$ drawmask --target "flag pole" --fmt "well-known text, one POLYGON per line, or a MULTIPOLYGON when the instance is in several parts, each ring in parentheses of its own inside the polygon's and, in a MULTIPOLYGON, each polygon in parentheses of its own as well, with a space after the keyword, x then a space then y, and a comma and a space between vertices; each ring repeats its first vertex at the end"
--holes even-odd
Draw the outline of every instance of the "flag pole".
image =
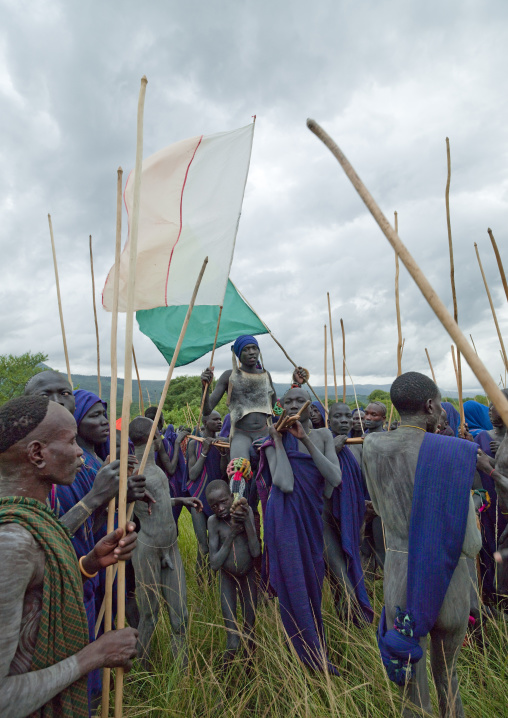
POLYGON ((497 245, 496 241, 493 234, 492 230, 489 228, 487 229, 493 248, 496 258, 498 265, 499 270, 505 293, 507 299, 508 301, 508 286, 505 274, 503 265, 497 245))
POLYGON ((99 398, 101 399, 101 389, 100 366, 100 355, 99 332, 98 328, 96 304, 95 293, 94 266, 93 261, 92 240, 92 236, 89 235, 90 269, 91 267, 92 294, 96 337, 97 357, 97 369, 98 391, 99 398))
MULTIPOLYGON (((173 356, 164 387, 162 391, 158 407, 148 439, 142 459, 138 469, 138 473, 142 474, 145 468, 148 456, 166 397, 172 375, 178 356, 189 322, 199 287, 208 261, 208 256, 204 261, 199 275, 194 290, 173 356)), ((105 599, 104 599, 99 612, 97 620, 99 627, 105 610, 105 599)), ((127 514, 126 521, 131 519, 134 508, 134 503, 131 503, 127 514)), ((121 562, 112 566, 114 573, 115 577, 117 569, 121 562)), ((122 420, 122 427, 124 426, 122 420)))
POLYGON ((310 119, 306 121, 310 130, 328 147, 339 163, 392 246, 440 321, 464 356, 478 380, 498 411, 504 422, 508 425, 508 400, 501 391, 487 369, 469 344, 466 338, 443 303, 439 298, 407 248, 395 232, 367 189, 341 150, 329 135, 314 121, 314 120, 310 119))
POLYGON ((342 334, 343 346, 343 403, 346 403, 346 353, 345 346, 346 348, 345 341, 345 329, 342 317, 340 322, 342 334))
POLYGON ((329 292, 327 292, 327 297, 329 318, 330 336, 332 356, 332 361, 334 381, 335 397, 335 401, 338 402, 338 394, 337 385, 336 370, 334 350, 334 345, 332 323, 331 312, 330 299, 329 292))
MULTIPOLYGON (((218 318, 216 328, 215 336, 211 354, 209 368, 213 371, 213 363, 216 346, 218 338, 220 324, 223 307, 224 306, 220 306, 218 318)), ((200 407, 197 425, 197 434, 201 436, 200 431, 201 421, 203 413, 204 407, 204 403, 208 392, 209 384, 207 383, 204 387, 204 389, 200 407)))
POLYGON ((132 353, 134 364, 137 379, 139 396, 139 410, 141 415, 144 416, 145 411, 142 391, 139 372, 135 352, 133 344, 132 347, 132 353))
POLYGON ((478 262, 482 277, 489 302, 501 347, 502 358, 506 369, 508 367, 508 361, 502 336, 500 330, 494 306, 491 295, 486 278, 481 261, 477 245, 478 244, 474 243, 475 250, 478 262))
MULTIPOLYGON (((120 461, 120 474, 118 504, 118 527, 126 530, 128 451, 129 426, 132 397, 132 360, 133 326, 137 251, 143 151, 143 118, 147 79, 144 75, 141 81, 137 114, 137 135, 133 206, 131 230, 129 240, 129 268, 127 294, 124 372, 124 390, 122 408, 122 423, 120 461)), ((121 561, 118 565, 117 599, 117 628, 125 628, 125 562, 121 561)), ((115 718, 122 718, 123 712, 123 684, 124 672, 122 667, 116 667, 115 718)))
MULTIPOLYGON (((464 416, 463 402, 462 391, 462 384, 459 380, 458 367, 455 357, 455 348, 452 343, 451 348, 452 359, 456 378, 458 391, 459 403, 459 407, 462 407, 461 416, 464 416)), ((465 431, 464 436, 465 438, 465 431)), ((465 416, 464 419, 465 421, 465 416)))
POLYGON ((328 397, 327 374, 327 326, 325 323, 324 328, 324 376, 325 398, 325 406, 324 404, 325 411, 328 415, 328 397))
MULTIPOLYGON (((458 325, 458 309, 454 273, 454 262, 451 226, 449 196, 451 177, 451 162, 449 138, 446 136, 447 170, 447 179, 445 191, 445 198, 447 225, 447 229, 449 245, 450 267, 450 276, 454 313, 454 320, 458 325)), ((459 435, 465 437, 465 418, 462 397, 462 385, 461 354, 457 346, 457 363, 456 372, 458 385, 459 401, 459 409, 461 420, 459 435)))
MULTIPOLYGON (((119 166, 117 173, 116 237, 115 248, 115 267, 111 332, 111 379, 109 413, 110 435, 110 462, 116 460, 116 416, 117 394, 117 336, 118 314, 119 269, 121 248, 122 190, 122 180, 123 170, 119 166)), ((104 628, 105 633, 112 630, 112 617, 114 569, 112 565, 106 568, 105 596, 103 602, 105 607, 104 628)), ((101 718, 108 718, 109 712, 110 679, 111 669, 106 667, 103 670, 101 710, 101 718)), ((108 505, 107 534, 111 533, 114 529, 116 500, 113 496, 108 505)), ((102 619, 101 615, 95 627, 95 637, 97 637, 102 619)))
MULTIPOLYGON (((396 314, 398 338, 397 345, 397 377, 402 374, 402 365, 401 367, 403 349, 402 338, 400 309, 399 288, 399 260, 397 252, 395 252, 395 298, 396 314)), ((397 211, 394 211, 394 228, 397 235, 398 233, 398 215, 397 211)), ((390 432, 393 415, 393 404, 391 404, 388 426, 388 430, 390 432)))
POLYGON ((471 341, 474 349, 477 355, 478 355, 478 353, 476 349, 476 348, 472 335, 470 334, 471 341))
POLYGON ((52 224, 51 216, 48 212, 48 218, 53 258, 57 296, 58 304, 61 328, 66 365, 68 380, 72 389, 72 382, 68 352, 65 332, 63 315, 61 298, 59 280, 57 260, 52 224))

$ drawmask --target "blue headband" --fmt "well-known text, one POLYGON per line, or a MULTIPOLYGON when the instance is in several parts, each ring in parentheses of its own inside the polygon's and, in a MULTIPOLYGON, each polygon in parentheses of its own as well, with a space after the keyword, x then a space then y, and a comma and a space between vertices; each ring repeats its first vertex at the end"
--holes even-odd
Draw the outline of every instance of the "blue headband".
POLYGON ((254 336, 248 335, 243 335, 238 337, 234 343, 232 349, 237 357, 239 358, 243 350, 247 345, 252 344, 256 345, 259 348, 258 342, 254 336))

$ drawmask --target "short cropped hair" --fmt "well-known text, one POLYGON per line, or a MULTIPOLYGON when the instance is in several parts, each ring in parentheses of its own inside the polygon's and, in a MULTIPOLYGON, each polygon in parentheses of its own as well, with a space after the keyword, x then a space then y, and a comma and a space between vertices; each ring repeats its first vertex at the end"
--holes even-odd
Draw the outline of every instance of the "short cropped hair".
POLYGON ((212 480, 207 486, 205 492, 207 498, 216 490, 221 489, 225 490, 228 494, 232 494, 231 493, 229 486, 227 482, 221 479, 216 480, 212 480))
POLYGON ((146 443, 148 439, 153 423, 152 419, 146 417, 138 416, 129 424, 129 437, 135 446, 139 446, 146 443))
POLYGON ((47 397, 27 395, 15 398, 5 403, 0 409, 0 453, 3 453, 15 444, 22 440, 38 426, 42 423, 48 411, 49 401, 47 397))
POLYGON ((387 408, 385 404, 383 402, 379 401, 373 401, 368 403, 370 404, 368 405, 373 405, 378 406, 383 410, 385 417, 387 413, 387 408))
POLYGON ((158 408, 159 407, 153 406, 149 406, 145 411, 144 415, 145 417, 150 419, 153 421, 155 418, 158 408))
POLYGON ((392 402, 399 414, 417 413, 423 410, 428 400, 437 398, 439 394, 439 390, 437 386, 430 378, 423 374, 416 372, 406 372, 395 379, 390 390, 390 395, 392 402))

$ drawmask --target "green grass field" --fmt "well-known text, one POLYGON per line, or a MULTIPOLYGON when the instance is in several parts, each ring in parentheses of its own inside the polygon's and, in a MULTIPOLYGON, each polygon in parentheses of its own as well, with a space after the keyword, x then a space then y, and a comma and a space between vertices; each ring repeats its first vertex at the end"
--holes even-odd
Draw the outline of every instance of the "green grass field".
MULTIPOLYGON (((401 715, 402 705, 397 689, 388 681, 377 650, 374 627, 360 629, 340 623, 335 614, 329 587, 325 580, 323 610, 330 656, 341 672, 340 678, 311 673, 302 668, 286 646, 276 601, 259 601, 256 630, 257 648, 253 671, 247 678, 245 662, 241 655, 226 675, 221 674, 221 656, 226 642, 220 609, 217 580, 209 589, 198 587, 194 571, 196 544, 189 513, 185 509, 181 516, 179 544, 187 575, 189 619, 189 675, 184 675, 173 667, 170 646, 171 631, 167 613, 162 611, 151 651, 157 672, 145 673, 137 663, 126 678, 124 715, 129 717, 188 716, 204 717, 235 716, 256 716, 270 718, 290 718, 331 716, 373 718, 388 718, 401 715)), ((498 625, 492 622, 488 629, 489 648, 486 655, 474 647, 463 647, 459 661, 459 678, 467 718, 502 718, 508 715, 508 630, 506 624, 498 625)), ((381 609, 382 581, 376 581, 373 602, 377 620, 381 609)), ((435 696, 433 692, 434 711, 437 716, 435 696)))

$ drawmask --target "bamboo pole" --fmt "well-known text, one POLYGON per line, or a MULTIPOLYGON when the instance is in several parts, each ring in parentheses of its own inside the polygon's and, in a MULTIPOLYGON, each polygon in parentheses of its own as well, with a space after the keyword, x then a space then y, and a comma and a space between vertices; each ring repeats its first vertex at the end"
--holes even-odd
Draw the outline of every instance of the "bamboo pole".
MULTIPOLYGON (((451 177, 451 162, 449 138, 446 136, 447 170, 447 179, 445 191, 445 198, 447 225, 448 240, 449 244, 450 268, 450 276, 454 313, 454 320, 458 325, 458 307, 457 303, 454 270, 454 262, 451 226, 449 196, 451 177)), ((462 395, 462 382, 461 359, 460 351, 457 346, 457 376, 459 399, 459 410, 461 417, 461 424, 458 435, 464 437, 465 433, 463 404, 461 399, 462 395)))
POLYGON ((481 261, 477 245, 478 244, 474 243, 475 250, 483 281, 489 302, 501 347, 502 357, 504 364, 505 368, 508 368, 508 361, 502 336, 500 330, 494 306, 491 295, 486 278, 481 261))
POLYGON ((48 219, 51 242, 54 267, 56 288, 61 328, 66 365, 68 380, 72 389, 72 380, 71 376, 69 358, 66 339, 61 298, 59 280, 57 260, 52 224, 51 215, 48 213, 48 219))
MULTIPOLYGON (((194 305, 197 293, 209 258, 205 258, 197 280, 193 294, 186 314, 168 373, 165 384, 163 388, 157 410, 141 462, 138 469, 138 473, 142 474, 145 468, 151 446, 160 417, 179 352, 187 329, 194 305)), ((100 625, 105 608, 105 599, 104 599, 99 612, 97 620, 100 625)), ((127 520, 130 520, 135 504, 131 502, 127 516, 127 520)), ((117 568, 121 565, 121 562, 113 566, 113 576, 116 575, 117 568)))
POLYGON ((477 355, 478 355, 478 353, 476 349, 476 348, 472 335, 470 334, 471 341, 474 349, 477 355))
POLYGON ((425 348, 425 351, 428 361, 432 376, 434 382, 437 386, 437 383, 435 375, 431 361, 427 348, 425 348))
POLYGON ((334 350, 334 344, 332 323, 330 299, 329 292, 327 292, 328 309, 329 317, 330 336, 332 355, 332 360, 334 381, 335 397, 335 401, 338 402, 337 378, 336 377, 336 368, 334 350))
MULTIPOLYGON (((129 426, 132 397, 132 358, 134 305, 136 270, 140 201, 142 173, 143 145, 143 120, 147 78, 143 75, 139 94, 137 116, 137 136, 132 218, 130 237, 129 266, 126 319, 124 374, 124 390, 122 408, 122 423, 120 461, 120 474, 118 504, 118 527, 126 530, 128 451, 129 426)), ((121 629, 125 627, 125 562, 118 562, 117 600, 117 627, 121 629)), ((116 670, 115 703, 115 718, 121 718, 123 714, 123 683, 124 671, 119 666, 116 670)))
MULTIPOLYGON (((116 235, 115 250, 115 267, 111 330, 111 376, 109 413, 110 435, 110 461, 114 461, 116 457, 116 415, 117 393, 117 335, 118 315, 119 271, 121 247, 122 199, 122 181, 123 169, 119 167, 117 173, 116 235)), ((109 566, 106 570, 106 579, 104 603, 105 608, 104 627, 104 633, 112 631, 112 601, 114 574, 114 566, 109 566)), ((111 669, 106 667, 103 670, 101 710, 101 718, 108 718, 109 714, 110 679, 111 669)), ((108 505, 107 534, 111 533, 114 529, 116 499, 113 496, 108 505)), ((101 615, 95 629, 95 636, 97 637, 102 619, 101 615)))
POLYGON ((409 251, 396 233, 351 165, 340 149, 328 134, 313 120, 308 119, 307 124, 310 130, 328 147, 339 163, 390 243, 440 321, 464 356, 478 380, 498 411, 504 422, 508 425, 508 399, 504 396, 484 365, 469 344, 457 324, 435 292, 409 251))
POLYGON ((364 429, 363 424, 361 417, 361 412, 357 398, 356 390, 354 382, 346 364, 346 370, 350 379, 352 385, 355 398, 356 407, 358 411, 360 423, 362 431, 362 433, 364 433, 364 429))
MULTIPOLYGON (((462 383, 459 378, 458 367, 455 358, 455 349, 453 345, 451 345, 451 350, 454 369, 456 377, 459 399, 459 405, 461 420, 461 426, 464 426, 465 422, 464 408, 463 404, 462 387, 462 383)), ((465 428, 463 434, 463 439, 465 436, 465 428)))
POLYGON ((325 323, 324 328, 324 376, 325 398, 325 411, 328 415, 328 396, 327 363, 327 326, 325 323))
MULTIPOLYGON (((215 335, 213 345, 212 351, 210 359, 209 368, 213 371, 213 363, 218 337, 223 306, 220 306, 215 335)), ((200 436, 200 431, 201 421, 203 413, 204 405, 209 386, 208 382, 204 388, 203 394, 200 407, 197 426, 197 432, 200 436)))
MULTIPOLYGON (((401 364, 402 360, 402 340, 401 319, 400 310, 399 287, 399 260, 398 255, 395 251, 395 295, 396 313, 398 337, 397 350, 397 376, 402 375, 402 368, 401 364)), ((394 216, 395 233, 398 235, 398 214, 395 210, 394 216)))
POLYGON ((340 320, 342 336, 343 344, 343 403, 346 403, 346 353, 345 334, 345 330, 344 325, 342 317, 340 320))
POLYGON ((505 274, 503 265, 497 245, 496 241, 493 234, 492 230, 489 228, 487 229, 493 247, 497 262, 501 278, 505 292, 506 297, 508 301, 508 286, 505 274))
POLYGON ((92 236, 90 234, 89 236, 90 265, 91 269, 92 293, 95 328, 96 336, 97 358, 97 369, 98 391, 99 398, 101 398, 101 389, 100 366, 100 355, 99 334, 97 316, 95 293, 94 266, 93 261, 92 240, 92 236))
POLYGON ((132 346, 132 356, 134 363, 138 386, 139 400, 139 410, 141 415, 144 416, 145 410, 142 390, 139 371, 138 367, 135 352, 133 344, 132 346))

